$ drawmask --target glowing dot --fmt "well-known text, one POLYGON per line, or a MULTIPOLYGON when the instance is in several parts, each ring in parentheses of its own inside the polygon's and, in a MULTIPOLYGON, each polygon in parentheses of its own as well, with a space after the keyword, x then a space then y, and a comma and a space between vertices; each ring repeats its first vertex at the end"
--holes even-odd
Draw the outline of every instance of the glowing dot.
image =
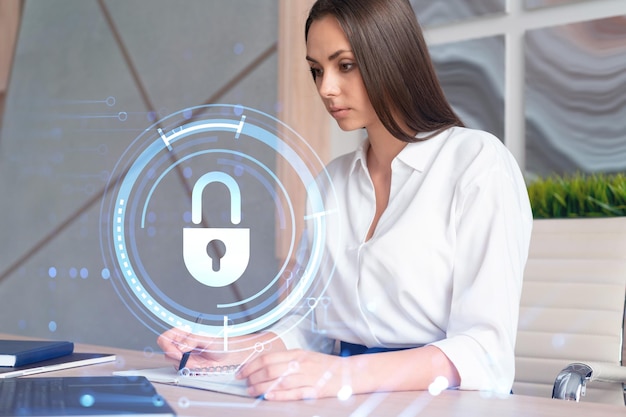
POLYGON ((300 368, 300 366, 298 362, 296 361, 290 361, 288 365, 288 370, 292 373, 298 372, 298 371, 300 368))
POLYGON ((563 335, 561 334, 555 334, 552 339, 552 341, 553 347, 558 348, 562 348, 565 344, 565 339, 563 335))
POLYGON ((81 278, 85 279, 88 278, 88 269, 86 268, 81 268, 80 273, 81 278))
POLYGON ((240 55, 242 54, 244 50, 244 45, 241 43, 239 42, 234 45, 233 51, 236 55, 240 55))
POLYGON ((110 272, 108 268, 103 268, 101 272, 101 277, 106 280, 110 278, 110 272))
POLYGON ((351 387, 351 386, 344 385, 339 391, 337 395, 338 400, 344 401, 348 399, 352 396, 353 391, 351 387))
POLYGON ((78 274, 78 272, 76 268, 72 267, 69 271, 69 276, 72 278, 76 278, 78 274))
POLYGON ((84 407, 89 407, 93 406, 95 402, 95 397, 94 399, 93 395, 87 394, 80 396, 80 404, 84 407))
POLYGON ((48 273, 49 277, 54 278, 57 276, 57 271, 55 267, 50 267, 48 271, 48 273))
POLYGON ((157 216, 155 212, 149 212, 147 216, 147 219, 149 223, 153 223, 157 220, 157 216))
POLYGON ((429 393, 434 396, 437 396, 442 392, 448 388, 449 384, 448 380, 445 377, 439 376, 435 378, 435 380, 429 385, 428 389, 429 393))
POLYGON ((57 325, 55 321, 50 321, 48 325, 48 327, 51 332, 55 332, 57 328, 57 325))
POLYGON ((187 109, 183 111, 183 117, 188 120, 191 119, 191 118, 193 114, 191 109, 187 109))
POLYGON ((186 178, 191 178, 191 177, 193 174, 193 170, 189 167, 185 167, 183 170, 183 176, 186 178))
POLYGON ((147 233, 149 237, 153 237, 156 236, 156 228, 152 226, 151 226, 147 228, 147 233))
POLYGON ((243 114, 244 109, 242 105, 236 105, 235 107, 234 105, 233 113, 234 111, 235 115, 240 116, 243 114))

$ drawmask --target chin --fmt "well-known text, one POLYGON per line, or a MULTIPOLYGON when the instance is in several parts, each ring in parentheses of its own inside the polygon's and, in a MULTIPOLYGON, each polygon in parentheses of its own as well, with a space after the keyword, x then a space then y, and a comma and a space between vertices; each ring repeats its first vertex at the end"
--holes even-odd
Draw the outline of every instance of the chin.
POLYGON ((338 127, 343 131, 349 132, 350 131, 354 131, 359 129, 363 129, 364 127, 360 125, 354 123, 337 121, 338 127))

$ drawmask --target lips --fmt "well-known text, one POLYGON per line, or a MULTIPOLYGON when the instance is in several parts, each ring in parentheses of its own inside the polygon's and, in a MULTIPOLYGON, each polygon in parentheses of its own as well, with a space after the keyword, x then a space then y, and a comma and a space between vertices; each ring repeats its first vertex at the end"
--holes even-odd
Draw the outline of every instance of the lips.
POLYGON ((350 109, 346 107, 337 107, 333 106, 328 109, 329 113, 336 119, 345 117, 349 114, 350 109))

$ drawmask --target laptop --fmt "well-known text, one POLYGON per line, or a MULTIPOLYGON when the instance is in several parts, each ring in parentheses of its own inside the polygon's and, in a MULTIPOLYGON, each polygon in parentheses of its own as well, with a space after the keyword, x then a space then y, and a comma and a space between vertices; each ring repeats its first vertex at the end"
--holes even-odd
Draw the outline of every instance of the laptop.
POLYGON ((103 376, 11 378, 0 380, 0 417, 17 416, 33 417, 54 416, 139 416, 172 417, 176 415, 165 399, 158 394, 152 384, 144 377, 103 376))

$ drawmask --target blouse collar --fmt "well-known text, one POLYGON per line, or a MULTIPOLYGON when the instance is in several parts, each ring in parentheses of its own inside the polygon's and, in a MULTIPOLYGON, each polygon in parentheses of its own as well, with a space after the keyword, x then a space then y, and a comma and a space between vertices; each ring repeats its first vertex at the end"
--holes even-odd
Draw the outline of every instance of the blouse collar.
MULTIPOLYGON (((428 138, 417 142, 408 143, 394 160, 399 160, 404 164, 419 172, 423 172, 428 164, 433 159, 443 140, 449 136, 451 129, 447 129, 431 137, 432 133, 418 133, 415 137, 419 139, 428 138)), ((352 168, 352 172, 359 164, 363 169, 367 169, 367 150, 369 147, 369 141, 366 139, 360 143, 353 155, 352 168)))

